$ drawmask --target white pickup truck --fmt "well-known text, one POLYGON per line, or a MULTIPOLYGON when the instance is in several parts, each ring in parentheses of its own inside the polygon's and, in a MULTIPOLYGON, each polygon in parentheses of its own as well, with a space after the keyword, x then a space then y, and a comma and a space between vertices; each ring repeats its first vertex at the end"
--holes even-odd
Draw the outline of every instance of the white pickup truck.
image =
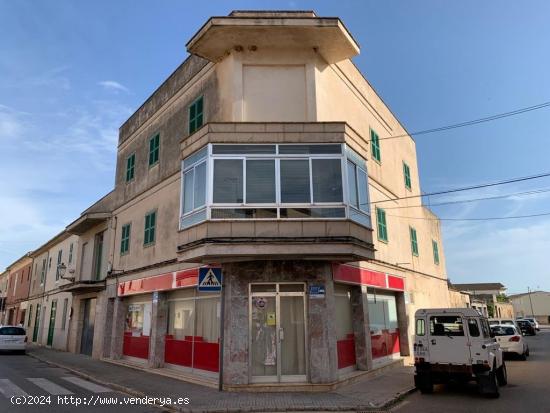
POLYGON ((469 308, 445 308, 441 309, 418 309, 415 315, 415 338, 414 342, 415 368, 415 386, 423 393, 432 393, 434 384, 445 383, 452 380, 463 382, 476 381, 480 392, 489 397, 499 397, 499 386, 507 385, 507 373, 502 350, 492 334, 487 318, 483 316, 476 310, 469 308))

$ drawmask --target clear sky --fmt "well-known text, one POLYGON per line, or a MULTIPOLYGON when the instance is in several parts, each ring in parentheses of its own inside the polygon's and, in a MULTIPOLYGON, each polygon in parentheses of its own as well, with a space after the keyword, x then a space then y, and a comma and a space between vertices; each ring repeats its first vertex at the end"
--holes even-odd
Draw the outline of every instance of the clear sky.
MULTIPOLYGON (((460 122, 550 101, 550 2, 546 1, 326 1, 162 1, 108 0, 84 1, 60 0, 54 2, 0 0, 0 141, 2 148, 0 191, 0 269, 48 240, 113 187, 118 127, 186 57, 185 44, 210 15, 226 15, 233 9, 313 9, 321 16, 340 16, 362 48, 355 63, 410 132, 460 122)), ((423 192, 427 192, 550 171, 550 108, 477 126, 416 137, 423 192)), ((525 291, 527 287, 550 290, 550 269, 546 260, 550 253, 550 216, 530 219, 477 222, 443 222, 443 230, 449 278, 454 282, 503 282, 511 292, 525 291)), ((433 207, 441 218, 468 218, 521 215, 550 212, 550 192, 527 196, 433 207)), ((528 182, 429 199, 433 203, 550 188, 549 177, 528 182)))

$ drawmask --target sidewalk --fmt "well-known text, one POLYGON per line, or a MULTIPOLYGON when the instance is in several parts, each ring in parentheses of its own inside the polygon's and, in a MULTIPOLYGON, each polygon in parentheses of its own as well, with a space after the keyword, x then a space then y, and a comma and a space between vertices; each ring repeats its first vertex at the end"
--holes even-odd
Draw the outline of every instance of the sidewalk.
POLYGON ((178 406, 175 410, 186 412, 243 412, 318 411, 342 411, 379 410, 393 403, 413 390, 413 370, 409 367, 400 367, 392 369, 378 376, 361 379, 357 382, 326 393, 310 393, 298 392, 276 393, 254 392, 219 392, 218 390, 123 366, 92 359, 86 356, 31 345, 28 350, 28 355, 49 363, 62 367, 91 380, 137 397, 170 397, 174 399, 187 396, 191 402, 186 406, 178 406))

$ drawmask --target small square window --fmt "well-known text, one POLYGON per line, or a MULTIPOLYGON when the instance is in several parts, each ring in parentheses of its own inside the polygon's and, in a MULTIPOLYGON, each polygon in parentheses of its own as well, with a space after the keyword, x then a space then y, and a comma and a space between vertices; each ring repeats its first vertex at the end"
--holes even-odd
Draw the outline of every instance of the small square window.
POLYGON ((151 138, 149 142, 149 166, 152 166, 159 162, 160 140, 160 134, 157 134, 151 138))

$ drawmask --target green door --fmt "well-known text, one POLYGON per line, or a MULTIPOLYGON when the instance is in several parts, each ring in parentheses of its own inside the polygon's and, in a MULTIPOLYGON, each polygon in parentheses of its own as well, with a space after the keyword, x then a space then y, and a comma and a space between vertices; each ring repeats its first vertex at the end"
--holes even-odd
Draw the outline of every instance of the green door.
POLYGON ((47 344, 48 346, 52 346, 54 333, 55 323, 56 314, 57 300, 53 301, 52 300, 51 309, 49 327, 48 333, 47 344))
POLYGON ((33 332, 33 337, 32 341, 35 342, 37 341, 39 328, 39 321, 41 306, 39 303, 36 307, 35 320, 33 332))

